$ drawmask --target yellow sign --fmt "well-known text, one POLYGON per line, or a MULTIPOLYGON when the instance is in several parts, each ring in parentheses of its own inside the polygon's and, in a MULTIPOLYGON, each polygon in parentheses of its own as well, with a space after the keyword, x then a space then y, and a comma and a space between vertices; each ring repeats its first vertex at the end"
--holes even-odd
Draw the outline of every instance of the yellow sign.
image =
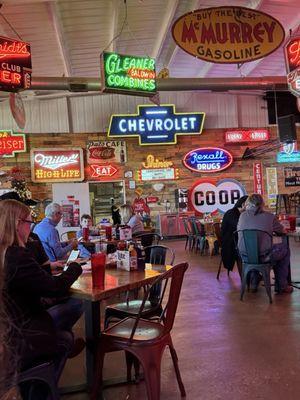
POLYGON ((170 161, 166 161, 164 160, 160 161, 159 159, 155 159, 153 155, 148 155, 146 161, 147 162, 143 162, 143 167, 147 169, 150 168, 167 168, 172 166, 174 162, 170 161))
POLYGON ((243 7, 224 6, 224 7, 201 9, 185 14, 176 20, 172 28, 173 37, 178 46, 191 55, 206 61, 217 63, 242 63, 252 61, 264 57, 273 52, 282 44, 285 34, 283 26, 273 17, 260 11, 243 7))

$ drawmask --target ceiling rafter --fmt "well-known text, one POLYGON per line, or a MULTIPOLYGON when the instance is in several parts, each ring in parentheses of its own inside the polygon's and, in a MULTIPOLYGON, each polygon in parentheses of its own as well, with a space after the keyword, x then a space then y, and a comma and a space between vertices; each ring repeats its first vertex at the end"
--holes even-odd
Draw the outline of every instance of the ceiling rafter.
POLYGON ((112 18, 110 34, 110 38, 109 42, 110 44, 108 48, 107 47, 107 51, 115 52, 116 50, 116 40, 114 40, 118 33, 119 10, 118 1, 118 0, 112 0, 111 4, 112 10, 112 18))
POLYGON ((179 3, 179 0, 168 0, 168 3, 165 11, 163 20, 161 24, 161 28, 159 32, 151 53, 151 57, 157 59, 159 56, 167 35, 168 31, 170 30, 173 19, 179 3))
POLYGON ((64 35, 63 27, 57 3, 55 2, 48 2, 47 5, 53 24, 58 46, 60 51, 63 64, 64 68, 64 75, 68 77, 72 77, 72 69, 68 50, 66 44, 66 39, 64 35))

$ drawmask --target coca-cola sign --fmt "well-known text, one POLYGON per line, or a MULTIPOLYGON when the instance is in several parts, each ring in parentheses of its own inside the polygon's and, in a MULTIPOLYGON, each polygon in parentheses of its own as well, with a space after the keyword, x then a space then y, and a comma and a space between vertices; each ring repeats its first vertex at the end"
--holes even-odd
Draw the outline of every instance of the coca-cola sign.
POLYGON ((127 159, 126 156, 126 144, 124 140, 120 140, 110 141, 87 141, 87 164, 99 164, 99 162, 108 164, 113 163, 121 163, 121 164, 125 163, 127 159))
POLYGON ((83 160, 83 153, 81 148, 74 148, 70 149, 31 149, 31 169, 32 181, 37 182, 72 182, 81 181, 84 179, 83 160))

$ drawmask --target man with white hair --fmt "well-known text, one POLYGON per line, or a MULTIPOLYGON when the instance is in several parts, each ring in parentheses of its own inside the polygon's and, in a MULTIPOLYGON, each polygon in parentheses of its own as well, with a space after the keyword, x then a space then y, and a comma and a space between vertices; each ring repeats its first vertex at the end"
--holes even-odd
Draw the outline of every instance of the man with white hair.
POLYGON ((45 218, 38 224, 34 228, 33 232, 38 235, 48 256, 50 261, 54 261, 66 258, 68 252, 77 247, 78 243, 76 239, 72 239, 67 242, 60 242, 59 234, 56 228, 57 224, 60 222, 62 215, 61 206, 56 203, 50 203, 45 210, 45 218))

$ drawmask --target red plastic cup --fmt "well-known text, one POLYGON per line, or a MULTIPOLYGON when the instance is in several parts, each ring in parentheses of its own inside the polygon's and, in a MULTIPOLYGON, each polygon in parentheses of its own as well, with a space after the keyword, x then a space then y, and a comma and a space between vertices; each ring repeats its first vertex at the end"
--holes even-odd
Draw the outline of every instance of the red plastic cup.
POLYGON ((89 228, 87 227, 83 227, 82 230, 83 237, 83 241, 88 242, 89 240, 89 228))
POLYGON ((92 281, 93 287, 104 288, 105 276, 105 269, 106 257, 105 253, 98 253, 96 254, 92 254, 91 257, 92 277, 92 281))
POLYGON ((290 217, 289 215, 289 219, 288 217, 290 224, 290 231, 292 231, 292 232, 296 230, 296 217, 291 215, 290 217))
POLYGON ((108 241, 111 241, 112 237, 112 226, 105 226, 105 230, 106 238, 108 241))

